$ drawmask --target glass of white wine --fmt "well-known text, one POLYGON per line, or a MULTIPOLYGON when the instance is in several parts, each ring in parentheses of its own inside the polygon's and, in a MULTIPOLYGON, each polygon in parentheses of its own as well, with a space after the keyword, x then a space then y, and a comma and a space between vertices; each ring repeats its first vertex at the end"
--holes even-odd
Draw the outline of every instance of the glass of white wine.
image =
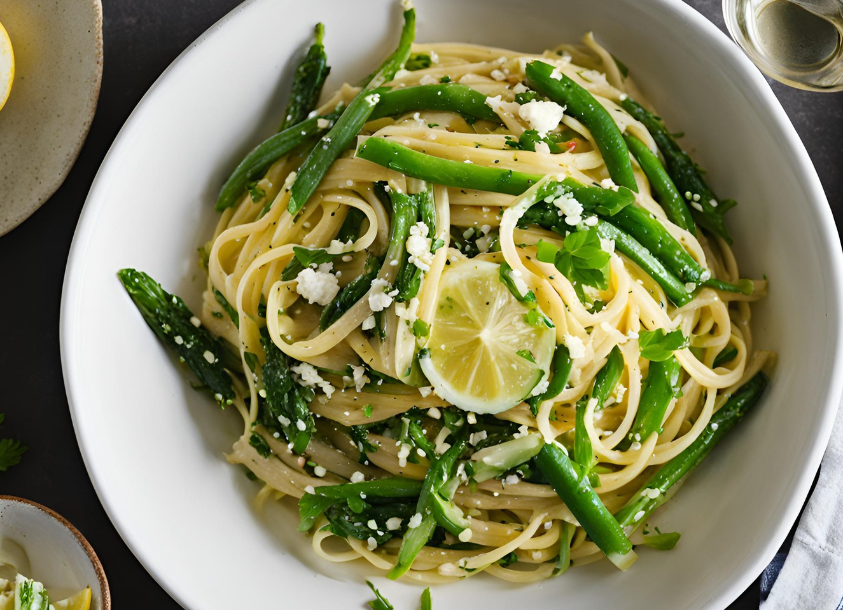
POLYGON ((812 91, 843 91, 843 0, 723 0, 724 17, 731 36, 766 75, 791 86, 812 91))

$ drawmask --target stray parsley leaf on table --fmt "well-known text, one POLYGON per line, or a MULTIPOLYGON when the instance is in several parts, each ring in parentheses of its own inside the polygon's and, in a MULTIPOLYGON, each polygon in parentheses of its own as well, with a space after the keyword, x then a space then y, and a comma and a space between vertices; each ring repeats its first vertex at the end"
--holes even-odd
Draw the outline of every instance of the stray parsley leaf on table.
MULTIPOLYGON (((23 454, 27 451, 28 447, 22 445, 19 441, 11 439, 0 439, 0 472, 4 472, 10 467, 19 463, 23 454)), ((0 414, 0 426, 5 418, 5 414, 0 414)))

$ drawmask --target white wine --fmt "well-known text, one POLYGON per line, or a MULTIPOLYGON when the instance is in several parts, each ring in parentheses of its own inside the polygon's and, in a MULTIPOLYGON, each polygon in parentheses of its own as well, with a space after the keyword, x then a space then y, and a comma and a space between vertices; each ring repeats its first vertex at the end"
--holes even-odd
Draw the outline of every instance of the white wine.
POLYGON ((840 34, 835 26, 827 20, 788 0, 775 0, 762 8, 757 17, 757 28, 760 45, 770 60, 790 69, 814 69, 832 59, 837 51, 841 40, 840 34))

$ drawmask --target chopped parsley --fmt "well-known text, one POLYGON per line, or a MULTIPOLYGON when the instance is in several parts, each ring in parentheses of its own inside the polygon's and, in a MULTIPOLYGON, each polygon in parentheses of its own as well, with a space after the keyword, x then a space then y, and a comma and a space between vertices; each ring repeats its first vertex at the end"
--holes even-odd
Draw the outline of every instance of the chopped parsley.
POLYGON ((254 203, 257 203, 264 199, 266 195, 266 193, 262 188, 258 187, 258 181, 254 181, 247 184, 247 189, 249 193, 250 197, 254 203))
POLYGON ((538 244, 537 257, 540 262, 551 263, 571 281, 581 299, 585 301, 581 286, 588 286, 604 290, 608 289, 609 277, 609 263, 611 255, 602 249, 600 239, 595 228, 571 233, 565 238, 562 248, 558 248, 542 240, 538 244))
POLYGON ((262 457, 267 458, 271 455, 272 451, 267 442, 262 436, 256 433, 252 433, 250 438, 249 443, 262 457))

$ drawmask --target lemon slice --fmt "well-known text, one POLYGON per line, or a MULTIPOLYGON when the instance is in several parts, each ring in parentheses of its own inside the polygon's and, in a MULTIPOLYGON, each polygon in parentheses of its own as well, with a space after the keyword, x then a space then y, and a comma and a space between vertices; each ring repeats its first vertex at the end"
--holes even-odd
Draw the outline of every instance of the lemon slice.
POLYGON ((83 590, 71 597, 53 604, 52 608, 55 610, 89 610, 91 605, 92 597, 92 592, 89 586, 83 590))
POLYGON ((11 41, 1 22, 0 24, 0 110, 4 106, 10 94, 14 77, 14 70, 15 64, 13 51, 11 41))
POLYGON ((439 396, 464 410, 480 413, 499 413, 522 402, 541 379, 547 375, 555 343, 555 331, 543 324, 533 325, 524 320, 529 308, 517 299, 500 280, 500 266, 492 262, 468 260, 446 269, 440 281, 435 314, 427 347, 430 353, 419 360, 423 371, 439 396))

